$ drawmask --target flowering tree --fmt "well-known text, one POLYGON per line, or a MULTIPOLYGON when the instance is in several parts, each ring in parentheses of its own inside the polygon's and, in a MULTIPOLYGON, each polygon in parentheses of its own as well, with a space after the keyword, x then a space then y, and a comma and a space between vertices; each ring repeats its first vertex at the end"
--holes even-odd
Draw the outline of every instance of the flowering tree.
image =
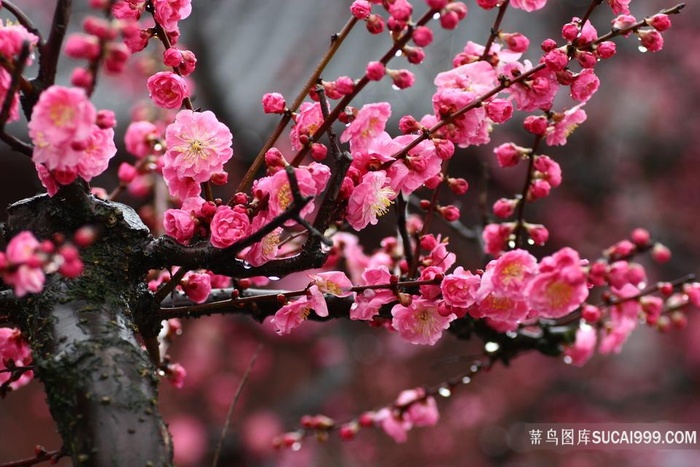
POLYGON ((182 388, 188 368, 170 357, 168 346, 181 329, 181 320, 239 313, 271 326, 280 335, 303 333, 308 321, 356 320, 398 335, 407 345, 432 346, 449 334, 460 340, 479 340, 480 352, 460 375, 436 386, 407 389, 388 405, 340 422, 325 416, 304 417, 301 428, 276 438, 277 446, 298 448, 307 436, 354 438, 360 429, 376 426, 401 443, 411 428, 438 424, 437 395, 447 396, 482 372, 530 351, 565 358, 581 367, 595 353, 618 352, 639 323, 662 330, 685 323, 685 308, 700 305, 700 286, 691 275, 650 284, 639 257, 647 252, 658 263, 670 259, 670 251, 641 227, 606 249, 600 257, 584 259, 574 244, 548 250, 549 227, 531 220, 529 211, 563 182, 559 162, 545 153, 563 144, 587 117, 586 106, 599 88, 598 64, 615 59, 617 39, 638 42, 645 52, 663 49, 663 35, 683 5, 631 15, 629 1, 593 0, 534 49, 526 35, 508 30, 506 18, 510 11, 536 12, 546 6, 546 0, 478 0, 474 6, 449 0, 348 2, 348 19, 293 102, 273 90, 261 96, 263 113, 277 115, 279 123, 234 188, 226 169, 234 158, 232 130, 214 112, 194 106, 197 91, 188 77, 197 68, 197 53, 184 48, 179 26, 193 11, 187 0, 121 1, 91 0, 80 32, 66 36, 72 2, 58 0, 47 33, 34 26, 29 12, 6 0, 1 6, 13 18, 0 28, 2 103, 0 114, 0 138, 16 152, 30 158, 47 193, 13 203, 8 209, 5 253, 0 256, 2 280, 0 344, 2 396, 39 377, 64 446, 53 453, 40 450, 31 462, 68 456, 78 465, 171 465, 172 441, 158 408, 158 383, 163 377, 182 388), (363 90, 373 85, 409 89, 437 30, 458 30, 467 20, 469 8, 488 10, 494 23, 484 43, 468 41, 447 69, 433 76, 432 105, 421 118, 403 114, 392 128, 390 102, 362 102, 363 90), (133 159, 118 166, 118 183, 107 190, 90 185, 117 153, 115 112, 97 109, 91 98, 103 74, 139 75, 127 66, 150 53, 159 61, 137 84, 149 90, 150 104, 136 107, 124 128, 124 152, 133 159), (365 58, 360 76, 326 77, 326 68, 354 29, 359 34, 390 34, 390 45, 381 54, 365 58), (521 171, 520 190, 495 198, 484 174, 480 189, 455 174, 476 146, 487 146, 495 163, 482 172, 521 171), (452 242, 471 241, 479 262, 455 250, 442 232, 446 224, 453 228, 452 242), (57 82, 57 67, 64 56, 81 61, 72 71, 69 85, 57 82), (27 121, 27 138, 5 131, 5 123, 21 121, 20 108, 27 121), (115 200, 128 193, 145 199, 138 211, 115 200), (612 22, 600 33, 590 21, 598 15, 612 22), (473 207, 461 201, 474 190, 481 192, 473 207), (499 131, 513 138, 492 145, 499 131), (366 233, 387 236, 375 245, 366 233), (286 289, 269 283, 287 277, 286 289))

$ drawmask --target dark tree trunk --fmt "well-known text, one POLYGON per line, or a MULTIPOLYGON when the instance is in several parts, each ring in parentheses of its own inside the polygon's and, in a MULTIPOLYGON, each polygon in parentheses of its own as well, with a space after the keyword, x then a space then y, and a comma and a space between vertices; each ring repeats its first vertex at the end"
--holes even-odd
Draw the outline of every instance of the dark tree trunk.
MULTIPOLYGON (((132 209, 121 204, 104 202, 86 194, 84 186, 75 184, 65 188, 53 198, 44 195, 21 201, 10 206, 6 234, 13 235, 22 230, 30 230, 39 238, 46 239, 58 232, 69 238, 78 227, 92 225, 99 234, 97 242, 80 252, 86 268, 78 279, 66 279, 56 274, 50 277, 42 293, 18 300, 12 319, 18 324, 32 347, 37 377, 44 383, 50 409, 66 448, 75 465, 116 466, 172 465, 172 447, 167 429, 159 414, 156 369, 135 337, 136 326, 134 314, 145 316, 153 307, 153 296, 146 291, 143 280, 147 269, 142 263, 144 246, 152 239, 149 232, 132 209)), ((143 318, 139 324, 149 321, 143 318)))

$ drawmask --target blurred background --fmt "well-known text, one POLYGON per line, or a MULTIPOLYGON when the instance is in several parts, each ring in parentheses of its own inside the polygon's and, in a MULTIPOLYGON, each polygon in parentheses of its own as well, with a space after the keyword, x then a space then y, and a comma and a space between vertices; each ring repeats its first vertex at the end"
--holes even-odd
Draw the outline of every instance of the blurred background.
MULTIPOLYGON (((380 430, 363 430, 353 442, 307 440, 298 452, 273 450, 272 437, 297 428, 301 415, 321 413, 342 420, 392 402, 401 390, 440 382, 467 369, 482 343, 459 341, 447 335, 434 349, 405 343, 395 335, 357 322, 307 323, 287 338, 276 337, 269 323, 261 326, 243 317, 212 317, 184 323, 184 334, 173 343, 172 355, 188 372, 183 390, 163 382, 160 407, 174 437, 177 465, 209 465, 230 403, 258 343, 264 344, 232 419, 220 465, 243 466, 596 466, 600 465, 673 466, 700 465, 700 451, 516 451, 511 433, 522 423, 573 422, 700 422, 700 314, 689 313, 688 328, 663 334, 640 325, 619 355, 596 356, 583 368, 569 367, 560 359, 531 354, 515 359, 509 368, 498 366, 439 403, 441 420, 435 428, 411 430, 406 444, 397 444, 380 430)), ((538 256, 571 244, 586 258, 597 259, 603 249, 628 236, 634 227, 644 227, 673 251, 673 259, 662 267, 642 259, 651 283, 699 271, 700 258, 698 209, 700 205, 700 70, 698 26, 700 10, 692 1, 666 34, 662 53, 640 53, 636 39, 617 40, 618 56, 595 67, 603 85, 585 108, 589 118, 570 138, 567 146, 545 149, 562 166, 564 183, 545 199, 528 206, 527 220, 546 224, 552 234, 546 248, 533 250, 538 256)), ((260 99, 264 92, 279 91, 291 101, 327 46, 330 37, 346 22, 351 1, 295 0, 214 0, 194 2, 193 16, 182 22, 181 46, 192 49, 200 62, 193 76, 195 107, 212 110, 233 129, 235 159, 228 164, 231 183, 217 194, 227 196, 278 120, 261 112, 260 99)), ((395 135, 399 116, 409 113, 419 118, 430 111, 434 74, 449 67, 468 39, 484 44, 496 12, 484 12, 469 1, 469 18, 453 33, 434 26, 435 42, 426 49, 426 63, 416 68, 397 58, 395 68, 409 68, 417 74, 414 88, 396 92, 387 81, 371 84, 354 105, 385 100, 392 103, 393 119, 387 129, 395 135)), ((0 463, 31 456, 36 443, 53 450, 61 446, 38 380, 0 401, 0 463)), ((521 128, 522 114, 516 114, 512 124, 494 131, 490 145, 465 149, 454 156, 451 175, 465 177, 473 188, 459 201, 445 193, 442 202, 460 204, 464 225, 472 225, 480 219, 478 204, 482 161, 496 169, 491 148, 508 140, 527 147, 531 139, 521 128)), ((532 43, 525 57, 537 62, 540 42, 548 36, 560 42, 561 25, 586 11, 588 0, 557 0, 538 12, 527 14, 509 9, 501 29, 525 33, 532 43)), ((135 99, 146 99, 144 77, 156 68, 160 49, 152 42, 153 57, 134 58, 126 75, 102 78, 95 106, 117 110, 119 145, 135 99)), ((361 76, 367 62, 379 58, 389 46, 388 35, 371 36, 361 26, 355 29, 324 77, 361 76)), ((30 160, 1 147, 0 205, 43 192, 30 160)), ((478 248, 445 225, 436 225, 436 231, 450 236, 451 248, 465 267, 483 267, 478 248)), ((523 172, 492 170, 489 186, 489 202, 522 189, 523 172)), ((45 32, 52 12, 45 0, 16 0, 45 32)), ((382 237, 393 234, 389 217, 385 226, 367 230, 361 239, 366 253, 373 251, 382 237)), ((641 18, 673 5, 662 0, 631 1, 632 13, 641 18)), ((116 166, 132 159, 122 149, 111 165, 115 169, 93 183, 110 191, 117 185, 116 166)), ((601 36, 608 30, 612 13, 602 4, 592 19, 601 36)), ((65 85, 76 62, 65 60, 59 82, 65 85)), ((118 200, 139 205, 145 201, 127 194, 118 200)), ((26 134, 24 121, 11 126, 18 136, 26 134)), ((414 1, 414 16, 425 11, 423 2, 414 1)), ((75 1, 76 10, 87 10, 86 2, 75 1)), ((554 109, 572 105, 564 98, 554 109)))

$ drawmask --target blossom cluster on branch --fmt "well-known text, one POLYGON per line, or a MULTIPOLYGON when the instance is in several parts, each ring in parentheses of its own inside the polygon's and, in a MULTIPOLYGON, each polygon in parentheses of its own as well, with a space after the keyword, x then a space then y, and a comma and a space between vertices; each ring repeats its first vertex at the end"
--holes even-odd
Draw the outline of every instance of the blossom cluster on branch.
MULTIPOLYGON (((295 100, 272 90, 261 97, 262 112, 279 118, 279 124, 249 169, 233 190, 226 167, 233 157, 233 132, 214 112, 192 105, 197 92, 190 79, 198 64, 195 53, 181 46, 179 24, 193 12, 190 0, 90 0, 93 13, 65 43, 64 55, 87 62, 73 69, 70 87, 45 81, 40 88, 22 76, 33 55, 49 49, 14 5, 10 8, 20 23, 0 24, 0 94, 3 98, 0 131, 10 146, 29 155, 50 198, 68 187, 81 187, 106 171, 117 150, 115 113, 96 109, 91 100, 100 73, 128 73, 127 62, 157 48, 157 67, 141 80, 151 103, 136 108, 125 127, 124 147, 132 159, 118 166, 119 185, 110 192, 93 186, 92 195, 113 202, 126 189, 132 196, 163 201, 141 211, 155 237, 142 252, 144 281, 161 314, 138 323, 163 320, 159 352, 148 351, 161 373, 181 388, 186 369, 168 359, 167 346, 181 326, 169 318, 221 313, 243 313, 270 319, 278 334, 290 334, 307 320, 343 317, 385 327, 410 344, 435 345, 448 331, 463 339, 475 335, 498 347, 484 347, 490 366, 529 349, 564 356, 580 367, 597 351, 617 353, 639 322, 661 330, 684 326, 688 305, 700 306, 700 284, 691 276, 650 286, 644 266, 634 258, 647 251, 658 263, 668 260, 671 252, 642 228, 603 252, 601 259, 584 259, 574 246, 566 246, 538 259, 527 248, 547 244, 551 227, 528 221, 527 205, 546 197, 566 180, 559 163, 543 147, 562 146, 588 117, 585 108, 602 85, 595 69, 617 53, 614 39, 636 37, 644 51, 658 52, 680 4, 639 20, 630 14, 629 1, 595 1, 533 50, 525 34, 504 29, 503 21, 510 7, 532 13, 545 7, 547 0, 476 0, 475 5, 498 15, 486 43, 468 42, 452 60, 452 68, 435 75, 431 106, 423 116, 401 115, 394 130, 390 102, 359 102, 358 97, 369 84, 406 90, 418 79, 410 68, 421 65, 438 27, 450 31, 467 20, 470 8, 463 1, 427 0, 419 17, 417 3, 406 0, 356 0, 349 5, 348 22, 295 100), (468 205, 440 204, 440 190, 460 197, 474 188, 450 171, 468 148, 489 144, 501 125, 522 129, 530 142, 507 141, 492 148, 494 165, 503 170, 525 166, 522 190, 481 206, 482 225, 473 226, 485 260, 480 269, 466 269, 447 239, 432 230, 438 221, 458 226, 468 205), (323 77, 326 65, 355 25, 362 23, 370 34, 390 33, 391 45, 384 55, 370 58, 360 76, 323 77), (397 234, 381 239, 379 248, 361 246, 357 233, 389 221, 394 210, 397 234), (250 288, 267 286, 272 277, 304 272, 305 288, 254 294, 250 288), (29 96, 36 98, 27 106, 29 144, 4 133, 3 124, 19 119, 19 102, 29 96), (600 34, 589 20, 605 2, 614 15, 609 31, 600 34), (182 291, 190 303, 181 308, 159 305, 182 291), (404 57, 409 68, 389 66, 396 57, 404 57), (215 189, 230 196, 226 200, 215 196, 215 189), (552 332, 564 325, 567 337, 552 332)), ((71 243, 62 236, 38 239, 28 230, 13 236, 0 257, 0 277, 13 293, 4 306, 42 292, 46 273, 76 279, 84 269, 79 250, 99 240, 99 233, 88 226, 75 232, 71 243)), ((302 430, 279 438, 277 445, 292 447, 310 432, 324 435, 338 427, 341 438, 352 439, 360 427, 378 426, 399 442, 413 426, 433 426, 439 418, 435 397, 469 382, 481 366, 446 386, 403 391, 394 403, 341 425, 321 416, 303 420, 302 430)), ((31 379, 31 356, 18 331, 1 328, 0 333, 0 383, 14 390, 31 379)))

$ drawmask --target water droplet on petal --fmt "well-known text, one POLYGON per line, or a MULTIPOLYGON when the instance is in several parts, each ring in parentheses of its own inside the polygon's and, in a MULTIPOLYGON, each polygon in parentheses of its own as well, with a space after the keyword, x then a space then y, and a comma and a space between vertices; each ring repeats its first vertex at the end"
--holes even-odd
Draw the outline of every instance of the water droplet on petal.
POLYGON ((487 342, 484 347, 486 352, 489 353, 493 353, 499 350, 500 347, 498 343, 494 342, 487 342))
POLYGON ((438 393, 443 397, 447 398, 451 396, 451 392, 449 388, 445 387, 441 387, 440 389, 439 387, 438 393))
POLYGON ((471 378, 467 376, 463 377, 462 380, 461 380, 463 384, 469 384, 471 382, 471 378))

